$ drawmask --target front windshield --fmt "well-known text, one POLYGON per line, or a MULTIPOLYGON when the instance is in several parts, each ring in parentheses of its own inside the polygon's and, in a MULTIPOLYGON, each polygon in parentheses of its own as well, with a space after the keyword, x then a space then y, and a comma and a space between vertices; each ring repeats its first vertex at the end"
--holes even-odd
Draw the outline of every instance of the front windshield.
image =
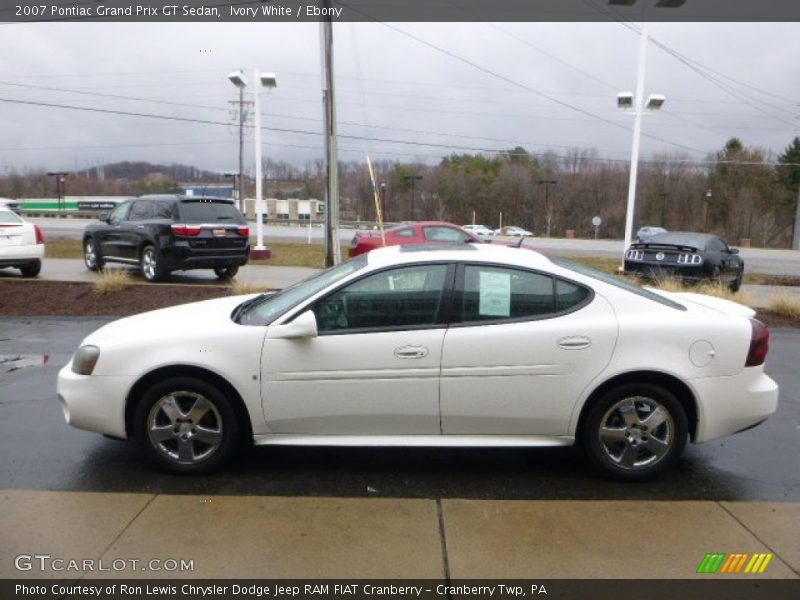
POLYGON ((361 255, 349 261, 322 271, 311 277, 286 288, 274 294, 260 297, 251 305, 247 306, 238 317, 238 322, 243 325, 267 326, 281 315, 291 308, 329 286, 366 266, 367 262, 366 255, 361 255))

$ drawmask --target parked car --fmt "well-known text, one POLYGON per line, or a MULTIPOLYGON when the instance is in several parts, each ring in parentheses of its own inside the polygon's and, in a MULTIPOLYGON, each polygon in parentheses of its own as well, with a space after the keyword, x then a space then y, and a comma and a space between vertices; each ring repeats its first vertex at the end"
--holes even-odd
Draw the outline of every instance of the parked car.
MULTIPOLYGON (((457 225, 451 223, 434 221, 424 221, 405 224, 389 229, 385 231, 386 246, 435 243, 485 243, 476 234, 466 231, 457 225)), ((353 257, 384 246, 380 231, 357 231, 351 241, 349 256, 353 257)))
POLYGON ((494 234, 498 236, 526 237, 530 237, 533 236, 532 232, 515 226, 507 226, 495 230, 494 234))
POLYGON ((14 268, 19 269, 24 277, 35 277, 40 273, 42 261, 45 253, 45 242, 43 234, 39 226, 26 221, 9 207, 0 206, 0 268, 14 268))
POLYGON ((479 224, 470 224, 464 225, 461 228, 468 232, 478 236, 490 236, 494 235, 494 231, 486 226, 479 224))
POLYGON ((20 206, 20 202, 17 200, 13 200, 6 198, 0 198, 0 209, 8 209, 14 212, 19 212, 20 206))
POLYGON ((139 265, 144 278, 149 281, 162 281, 172 270, 213 269, 218 278, 233 278, 241 266, 247 263, 249 255, 249 228, 245 219, 230 199, 171 195, 156 195, 137 198, 123 202, 97 222, 87 226, 83 235, 84 262, 88 270, 98 271, 107 263, 139 265))
POLYGON ((722 283, 735 292, 741 287, 744 270, 744 262, 736 248, 729 248, 726 242, 716 235, 687 232, 669 232, 652 235, 647 242, 631 244, 625 255, 624 272, 651 279, 677 278, 682 281, 693 283, 706 280, 722 283))
POLYGON ((123 439, 134 437, 157 464, 176 473, 204 473, 222 465, 243 445, 290 445, 534 447, 582 445, 595 465, 613 477, 642 480, 674 465, 687 442, 703 443, 756 426, 776 411, 779 387, 763 371, 770 333, 748 307, 710 296, 652 291, 563 259, 549 259, 536 252, 486 244, 386 247, 357 257, 277 293, 223 298, 158 310, 109 323, 86 337, 58 377, 58 396, 69 425, 123 439))
POLYGON ((637 231, 636 235, 635 240, 639 242, 644 242, 648 241, 650 237, 654 235, 667 232, 666 228, 654 226, 643 226, 637 231))

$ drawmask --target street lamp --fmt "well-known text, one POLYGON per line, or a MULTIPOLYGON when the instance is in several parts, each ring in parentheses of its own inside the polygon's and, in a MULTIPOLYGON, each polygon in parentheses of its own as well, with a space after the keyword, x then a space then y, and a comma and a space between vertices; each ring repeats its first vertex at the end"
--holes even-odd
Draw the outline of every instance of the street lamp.
POLYGON ((238 114, 239 112, 239 183, 236 201, 240 210, 245 213, 243 202, 243 165, 244 143, 244 123, 245 119, 244 102, 244 90, 247 85, 242 69, 229 73, 228 78, 239 91, 238 114))
POLYGON ((47 176, 55 177, 56 184, 57 200, 57 205, 59 210, 65 207, 65 185, 66 176, 70 173, 64 172, 47 172, 47 176), (64 198, 64 203, 62 206, 62 195, 64 198))
POLYGON ((403 176, 404 180, 411 180, 411 193, 412 191, 411 200, 411 221, 415 221, 415 184, 417 180, 422 180, 423 176, 418 175, 414 174, 415 175, 409 175, 403 176))
POLYGON ((546 230, 545 235, 548 239, 550 237, 551 227, 551 220, 552 216, 549 201, 549 185, 557 185, 559 181, 550 179, 552 180, 539 180, 538 184, 545 186, 545 214, 546 230))
POLYGON ((262 87, 269 90, 277 87, 276 77, 274 73, 260 73, 256 67, 253 71, 254 81, 260 81, 260 86, 256 85, 254 92, 255 132, 256 188, 256 234, 257 241, 256 246, 251 252, 251 257, 255 259, 265 259, 270 258, 272 252, 263 244, 263 217, 262 180, 261 135, 260 95, 262 87))

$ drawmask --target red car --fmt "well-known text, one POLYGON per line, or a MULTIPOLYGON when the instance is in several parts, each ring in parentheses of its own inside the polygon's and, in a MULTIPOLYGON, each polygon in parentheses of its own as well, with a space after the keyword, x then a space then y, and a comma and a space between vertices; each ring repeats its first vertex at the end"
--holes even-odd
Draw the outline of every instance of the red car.
MULTIPOLYGON (((455 225, 447 222, 425 221, 401 225, 385 231, 386 246, 443 242, 448 243, 485 243, 487 242, 455 225)), ((380 231, 357 231, 352 240, 349 251, 349 256, 353 257, 383 246, 380 231)))

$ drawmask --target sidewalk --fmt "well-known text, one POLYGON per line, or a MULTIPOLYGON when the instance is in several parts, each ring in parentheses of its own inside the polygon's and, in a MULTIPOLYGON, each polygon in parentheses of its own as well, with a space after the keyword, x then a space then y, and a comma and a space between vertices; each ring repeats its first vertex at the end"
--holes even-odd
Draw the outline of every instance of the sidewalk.
POLYGON ((372 498, 195 496, 112 493, 19 491, 0 491, 0 578, 30 578, 79 577, 77 572, 14 569, 17 555, 45 554, 62 559, 101 559, 107 567, 116 559, 140 559, 136 569, 88 573, 88 577, 299 578, 714 578, 800 578, 800 544, 796 529, 800 518, 800 503, 684 501, 678 502, 623 501, 503 501, 372 498), (760 575, 695 574, 706 553, 730 553, 774 553, 766 571, 760 575), (153 559, 194 560, 193 572, 143 571, 142 565, 153 559))

